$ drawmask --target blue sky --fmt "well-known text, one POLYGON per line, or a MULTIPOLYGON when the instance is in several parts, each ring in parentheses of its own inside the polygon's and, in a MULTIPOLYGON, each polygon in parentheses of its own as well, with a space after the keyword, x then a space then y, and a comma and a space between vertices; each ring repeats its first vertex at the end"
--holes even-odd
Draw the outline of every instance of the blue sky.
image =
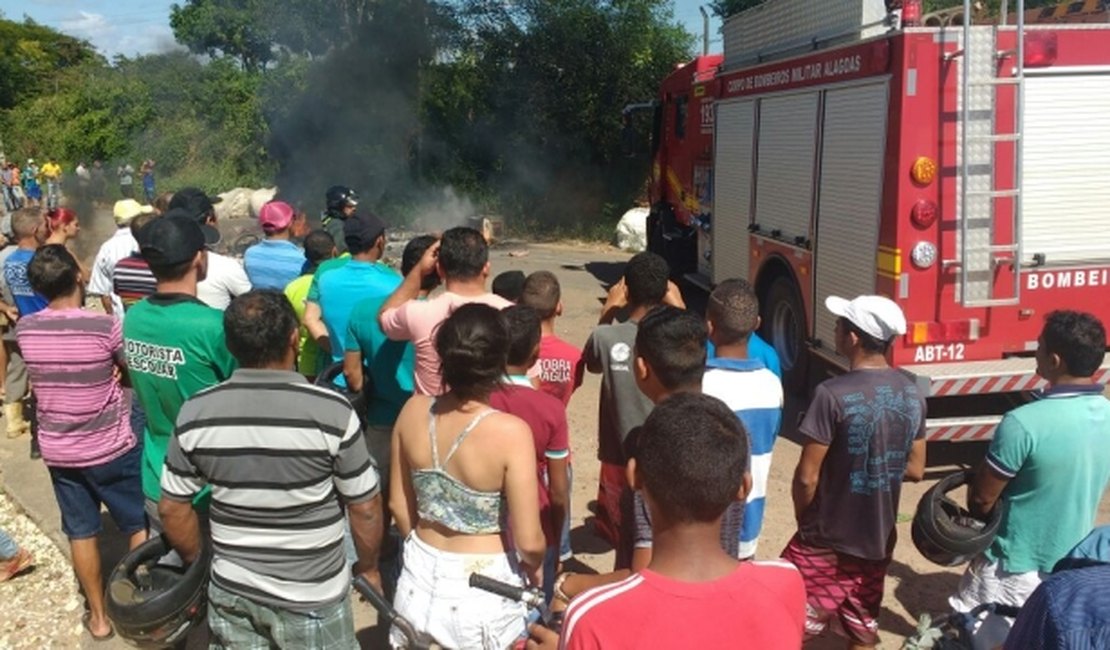
MULTIPOLYGON (((167 21, 173 0, 30 0, 0 0, 0 10, 8 19, 21 20, 25 14, 36 21, 88 40, 107 56, 145 54, 176 47, 167 21)), ((675 0, 675 15, 693 33, 699 35, 698 50, 701 45, 702 19, 698 10, 699 0, 675 0)), ((719 19, 713 19, 711 29, 711 50, 719 50, 719 19)))
POLYGON ((89 41, 107 56, 145 54, 165 50, 175 46, 169 24, 169 13, 173 0, 31 0, 0 0, 0 9, 6 18, 19 21, 26 15, 38 22, 89 41))
MULTIPOLYGON (((703 28, 703 19, 698 9, 699 5, 706 4, 697 0, 674 0, 675 16, 686 26, 688 30, 697 35, 696 52, 701 53, 703 28)), ((721 50, 720 34, 721 20, 710 13, 710 52, 717 52, 721 50)), ((0 0, 1 6, 5 0, 0 0)))

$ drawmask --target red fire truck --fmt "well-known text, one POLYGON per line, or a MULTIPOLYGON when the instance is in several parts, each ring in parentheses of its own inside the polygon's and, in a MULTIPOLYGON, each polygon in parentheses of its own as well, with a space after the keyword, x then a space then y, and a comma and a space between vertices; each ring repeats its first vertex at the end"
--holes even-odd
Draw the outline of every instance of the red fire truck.
MULTIPOLYGON (((929 440, 980 440, 989 438, 1001 415, 1041 385, 1033 357, 1044 315, 1055 309, 1085 309, 1110 324, 1110 181, 1106 170, 1110 147, 1110 26, 1091 24, 954 24, 933 28, 915 0, 905 0, 903 11, 889 12, 883 0, 772 0, 725 20, 724 54, 696 58, 667 77, 656 102, 648 247, 666 256, 676 274, 705 288, 731 276, 751 280, 762 302, 762 333, 780 353, 788 385, 800 391, 846 365, 833 346, 834 317, 822 306, 827 296, 878 293, 898 301, 908 318, 908 333, 893 346, 893 362, 916 379, 929 396, 929 440)), ((1096 377, 1110 380, 1109 356, 1096 377)))

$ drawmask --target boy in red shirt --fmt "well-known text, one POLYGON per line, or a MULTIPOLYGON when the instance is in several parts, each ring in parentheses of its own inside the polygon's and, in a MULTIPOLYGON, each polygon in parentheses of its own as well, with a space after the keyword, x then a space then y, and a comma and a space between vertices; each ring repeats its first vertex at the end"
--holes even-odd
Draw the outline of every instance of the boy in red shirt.
MULTIPOLYGON (((637 456, 628 463, 636 489, 642 490, 651 517, 654 540, 652 559, 647 568, 621 582, 592 589, 575 598, 566 613, 559 647, 565 650, 618 650, 638 648, 801 648, 805 620, 805 593, 800 573, 786 562, 741 562, 722 551, 719 540, 722 515, 732 502, 743 502, 752 480, 746 474, 749 443, 743 425, 729 408, 715 397, 681 392, 662 401, 647 418, 639 434, 637 456)), ((548 648, 553 642, 553 634, 533 628, 533 647, 548 648)))
MULTIPOLYGON (((529 371, 529 377, 539 382, 540 390, 562 401, 564 407, 568 406, 572 395, 583 382, 582 350, 560 338, 555 332, 555 319, 562 315, 561 288, 555 273, 540 270, 531 274, 526 278, 520 298, 520 304, 535 309, 542 321, 538 360, 529 371)), ((569 455, 566 461, 568 494, 567 513, 561 533, 559 560, 564 563, 574 556, 570 541, 570 517, 571 505, 569 499, 573 484, 573 470, 572 459, 569 455)))
POLYGON ((535 364, 539 351, 541 330, 539 314, 532 308, 519 305, 506 308, 502 313, 508 325, 510 340, 505 379, 501 388, 491 394, 490 405, 497 410, 520 417, 529 425, 534 437, 537 465, 541 522, 545 534, 547 550, 544 562, 543 587, 549 600, 552 596, 560 544, 560 534, 569 513, 569 491, 567 475, 567 460, 569 456, 569 438, 565 408, 559 400, 532 387, 526 373, 535 364))
POLYGON ((582 350, 558 337, 555 332, 555 319, 562 315, 561 288, 555 273, 547 271, 538 271, 529 275, 525 281, 519 303, 535 309, 542 320, 542 336, 540 342, 538 362, 528 374, 539 378, 541 390, 561 400, 565 406, 569 404, 572 394, 582 383, 584 370, 580 365, 582 350))

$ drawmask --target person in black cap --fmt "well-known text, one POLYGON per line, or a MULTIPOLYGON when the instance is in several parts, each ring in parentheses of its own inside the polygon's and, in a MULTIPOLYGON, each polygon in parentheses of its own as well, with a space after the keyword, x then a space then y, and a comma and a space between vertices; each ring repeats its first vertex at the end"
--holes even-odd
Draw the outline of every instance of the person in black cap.
POLYGON ((161 496, 160 481, 165 454, 181 404, 195 393, 229 378, 236 364, 225 344, 222 312, 205 305, 197 299, 197 287, 208 271, 210 254, 205 247, 219 238, 215 229, 197 222, 188 210, 170 209, 163 218, 154 219, 137 233, 140 250, 157 281, 157 292, 135 304, 127 313, 123 329, 128 368, 132 384, 147 418, 143 445, 142 480, 147 512, 154 534, 162 531, 156 506, 161 496))
POLYGON ((169 204, 169 210, 179 209, 183 211, 185 215, 200 223, 215 227, 217 220, 214 204, 223 200, 219 197, 212 197, 202 190, 195 187, 187 187, 175 192, 169 204))
POLYGON ((500 273, 494 279, 491 285, 491 289, 493 293, 500 296, 513 303, 519 303, 522 294, 526 277, 522 270, 515 269, 500 273))
POLYGON ((403 279, 397 272, 380 261, 385 249, 385 224, 375 215, 368 213, 349 217, 343 223, 344 241, 351 255, 347 263, 326 273, 318 273, 308 294, 305 315, 305 325, 322 349, 329 353, 332 361, 343 361, 345 339, 350 312, 364 299, 392 293, 403 279))
MULTIPOLYGON (((241 263, 232 258, 210 251, 208 257, 208 269, 207 276, 198 286, 197 297, 208 306, 221 310, 225 310, 233 298, 251 290, 252 286, 241 263)), ((211 229, 216 234, 215 239, 208 242, 209 248, 220 241, 214 204, 221 201, 221 197, 211 197, 199 188, 187 187, 175 192, 169 204, 170 211, 180 210, 179 214, 211 229)))
POLYGON ((326 209, 322 217, 322 224, 325 230, 331 234, 335 240, 340 253, 348 252, 345 240, 344 223, 354 215, 358 202, 359 197, 355 191, 345 186, 336 185, 329 188, 326 193, 326 209))

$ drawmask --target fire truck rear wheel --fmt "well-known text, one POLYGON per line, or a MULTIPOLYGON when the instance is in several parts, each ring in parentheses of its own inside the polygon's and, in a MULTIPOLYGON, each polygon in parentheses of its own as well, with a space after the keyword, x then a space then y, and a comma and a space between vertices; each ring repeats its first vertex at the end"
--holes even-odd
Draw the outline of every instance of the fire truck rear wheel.
POLYGON ((809 356, 806 349, 806 324, 803 303, 795 283, 789 277, 779 277, 772 282, 763 300, 761 311, 762 325, 761 334, 775 349, 778 354, 782 368, 784 387, 788 393, 801 394, 806 391, 808 384, 809 356))

